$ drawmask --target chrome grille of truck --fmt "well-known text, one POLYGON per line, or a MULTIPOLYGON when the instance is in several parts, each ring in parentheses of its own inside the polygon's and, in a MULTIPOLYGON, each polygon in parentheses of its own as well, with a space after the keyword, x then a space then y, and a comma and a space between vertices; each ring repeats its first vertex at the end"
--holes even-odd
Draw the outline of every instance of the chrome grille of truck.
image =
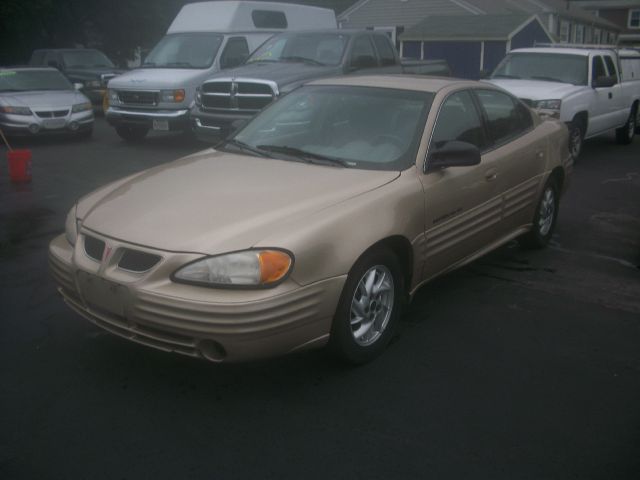
POLYGON ((227 80, 213 81, 207 82, 203 84, 201 93, 203 110, 231 111, 256 112, 270 104, 277 95, 277 86, 271 82, 244 80, 227 80))
POLYGON ((118 97, 121 103, 125 105, 140 106, 156 106, 158 103, 158 92, 150 91, 118 91, 118 97))

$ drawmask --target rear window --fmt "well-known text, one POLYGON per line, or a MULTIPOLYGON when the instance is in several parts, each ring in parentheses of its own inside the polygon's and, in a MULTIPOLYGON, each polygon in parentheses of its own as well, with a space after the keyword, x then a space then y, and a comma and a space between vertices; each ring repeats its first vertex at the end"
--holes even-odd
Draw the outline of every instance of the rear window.
POLYGON ((288 26, 286 17, 284 13, 285 12, 268 10, 253 10, 252 15, 253 23, 256 28, 273 28, 284 29, 288 26))

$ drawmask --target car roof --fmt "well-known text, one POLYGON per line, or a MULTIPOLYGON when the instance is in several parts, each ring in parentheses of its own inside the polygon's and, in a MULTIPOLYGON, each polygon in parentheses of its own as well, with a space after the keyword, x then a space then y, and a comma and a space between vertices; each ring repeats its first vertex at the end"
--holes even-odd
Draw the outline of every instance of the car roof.
POLYGON ((491 85, 470 80, 459 79, 447 77, 440 77, 420 75, 398 74, 396 75, 359 75, 336 77, 321 79, 308 83, 308 85, 333 85, 356 86, 372 87, 407 90, 419 91, 435 93, 442 89, 454 86, 492 88, 491 85))

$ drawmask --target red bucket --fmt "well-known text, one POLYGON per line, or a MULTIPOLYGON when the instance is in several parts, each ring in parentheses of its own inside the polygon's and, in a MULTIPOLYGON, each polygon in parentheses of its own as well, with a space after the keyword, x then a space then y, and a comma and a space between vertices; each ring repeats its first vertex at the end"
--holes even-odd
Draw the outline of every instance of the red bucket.
POLYGON ((11 181, 15 183, 26 183, 31 181, 32 177, 32 173, 31 150, 12 150, 7 152, 8 156, 9 176, 11 181))

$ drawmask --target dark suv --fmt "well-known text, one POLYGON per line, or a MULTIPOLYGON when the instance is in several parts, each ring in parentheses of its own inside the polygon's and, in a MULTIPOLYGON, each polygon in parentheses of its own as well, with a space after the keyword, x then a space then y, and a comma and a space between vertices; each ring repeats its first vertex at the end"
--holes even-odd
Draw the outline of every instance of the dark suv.
POLYGON ((91 101, 94 105, 101 106, 108 81, 124 71, 116 68, 109 58, 99 50, 78 48, 76 49, 41 49, 33 51, 29 64, 33 66, 49 66, 59 69, 72 83, 79 83, 83 85, 82 91, 91 101))

